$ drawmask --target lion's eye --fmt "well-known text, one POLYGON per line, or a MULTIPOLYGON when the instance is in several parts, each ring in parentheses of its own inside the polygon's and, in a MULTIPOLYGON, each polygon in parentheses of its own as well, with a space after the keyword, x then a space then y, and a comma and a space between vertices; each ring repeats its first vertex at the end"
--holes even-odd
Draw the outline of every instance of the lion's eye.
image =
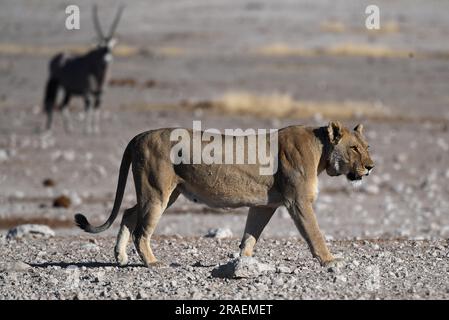
POLYGON ((353 150, 357 152, 358 150, 357 146, 351 146, 350 148, 353 150))

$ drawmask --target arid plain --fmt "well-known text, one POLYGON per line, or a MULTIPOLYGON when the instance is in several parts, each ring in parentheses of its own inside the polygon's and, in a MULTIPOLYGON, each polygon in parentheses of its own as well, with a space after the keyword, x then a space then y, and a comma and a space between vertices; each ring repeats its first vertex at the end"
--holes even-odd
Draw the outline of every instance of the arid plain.
MULTIPOLYGON (((119 40, 102 108, 101 134, 87 135, 83 132, 82 99, 74 99, 70 107, 73 116, 74 132, 65 133, 60 115, 56 115, 53 133, 42 133, 45 119, 41 111, 49 58, 62 49, 81 53, 95 43, 90 1, 78 1, 81 11, 81 30, 71 31, 64 29, 65 5, 50 1, 5 1, 1 2, 0 22, 0 299, 30 298, 213 299, 381 298, 406 299, 449 298, 449 184, 449 55, 447 3, 439 1, 377 1, 381 12, 381 30, 371 31, 365 28, 367 1, 182 1, 134 1, 127 5, 118 29, 119 40), (376 168, 359 188, 354 188, 343 178, 320 177, 319 196, 315 208, 320 225, 332 251, 346 261, 342 267, 326 270, 313 259, 287 212, 280 208, 265 230, 255 252, 256 259, 273 267, 273 271, 244 279, 224 279, 213 276, 213 269, 235 257, 245 223, 247 209, 217 210, 181 198, 162 216, 154 241, 155 254, 168 265, 163 268, 144 269, 131 245, 129 251, 131 267, 116 267, 112 249, 119 223, 102 235, 89 235, 74 227, 73 214, 83 212, 95 225, 105 221, 112 207, 122 153, 129 140, 138 133, 155 128, 180 126, 191 128, 193 120, 201 120, 204 128, 279 128, 294 124, 321 126, 333 118, 351 127, 363 122, 376 168), (9 228, 28 223, 49 225, 56 235, 47 238, 6 239, 9 228), (204 237, 213 228, 229 229, 228 238, 204 237), (54 200, 64 194, 71 202, 68 208, 54 206, 54 200)), ((116 8, 110 1, 98 1, 102 23, 109 24, 116 8)), ((135 205, 134 187, 130 176, 122 209, 135 205)))

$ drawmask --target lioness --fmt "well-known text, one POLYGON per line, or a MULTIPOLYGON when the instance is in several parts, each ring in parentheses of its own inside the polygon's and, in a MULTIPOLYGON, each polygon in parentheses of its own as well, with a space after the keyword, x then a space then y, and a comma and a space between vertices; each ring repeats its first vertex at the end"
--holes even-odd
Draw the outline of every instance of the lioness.
POLYGON ((371 172, 374 167, 363 132, 363 126, 358 124, 352 132, 336 121, 331 121, 328 126, 318 127, 291 126, 278 130, 278 151, 274 158, 278 161, 278 170, 271 175, 261 175, 258 171, 260 164, 174 164, 170 157, 171 148, 178 142, 169 139, 173 128, 153 130, 139 134, 131 140, 124 152, 121 164, 115 201, 110 217, 104 224, 98 227, 93 227, 82 214, 75 214, 75 221, 80 228, 90 233, 99 233, 110 227, 118 214, 125 188, 129 168, 131 163, 137 198, 137 204, 133 207, 125 210, 115 248, 115 256, 119 265, 127 264, 126 246, 131 233, 138 253, 146 266, 151 266, 158 263, 150 246, 150 239, 164 210, 172 205, 181 193, 191 199, 217 207, 250 207, 242 241, 240 247, 242 256, 251 256, 255 245, 263 230, 277 208, 282 205, 287 208, 299 231, 306 241, 313 256, 317 258, 322 265, 326 266, 335 260, 326 245, 324 237, 321 233, 312 207, 317 195, 318 175, 325 170, 329 176, 345 175, 349 181, 360 180, 371 172))

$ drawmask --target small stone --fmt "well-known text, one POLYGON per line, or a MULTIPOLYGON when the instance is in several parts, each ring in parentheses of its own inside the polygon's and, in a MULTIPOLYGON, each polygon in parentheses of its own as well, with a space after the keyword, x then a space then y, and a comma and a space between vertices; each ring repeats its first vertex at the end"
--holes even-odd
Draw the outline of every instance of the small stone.
POLYGON ((277 277, 279 278, 274 279, 273 284, 277 286, 282 286, 284 283, 284 279, 283 281, 282 277, 277 277))
POLYGON ((50 178, 46 178, 48 179, 44 179, 42 183, 44 187, 54 187, 56 184, 54 180, 50 178))
POLYGON ((278 266, 276 270, 276 273, 287 273, 287 274, 291 273, 291 269, 285 266, 278 266))
POLYGON ((226 228, 217 228, 213 229, 209 229, 206 235, 204 236, 208 237, 220 239, 227 238, 231 238, 233 235, 232 231, 230 229, 226 228))
POLYGON ((68 265, 66 268, 66 270, 70 270, 68 271, 73 270, 78 270, 79 269, 78 266, 74 265, 68 265))
POLYGON ((21 191, 17 190, 19 191, 15 191, 14 193, 14 197, 18 199, 23 199, 25 197, 25 193, 21 191))
POLYGON ((60 208, 68 208, 71 206, 71 202, 70 198, 64 195, 62 195, 54 199, 53 203, 53 207, 60 208))
POLYGON ((9 159, 9 157, 7 151, 3 149, 0 149, 0 162, 3 162, 9 159))
POLYGON ((71 192, 69 196, 70 201, 74 206, 78 206, 82 204, 82 200, 80 196, 75 192, 71 192))
POLYGON ((146 291, 140 290, 137 295, 136 298, 139 299, 147 299, 149 296, 144 292, 146 291))
POLYGON ((347 282, 347 277, 342 275, 337 275, 333 278, 333 282, 340 282, 344 283, 347 282))
POLYGON ((83 250, 90 251, 97 250, 99 249, 98 245, 94 244, 96 243, 89 243, 91 242, 83 244, 81 246, 82 251, 83 250))
POLYGON ((192 299, 194 300, 198 300, 203 298, 203 294, 202 296, 201 292, 197 291, 192 294, 192 299))
POLYGON ((234 259, 238 258, 240 255, 240 253, 238 252, 232 252, 234 253, 230 253, 228 256, 229 258, 234 259))

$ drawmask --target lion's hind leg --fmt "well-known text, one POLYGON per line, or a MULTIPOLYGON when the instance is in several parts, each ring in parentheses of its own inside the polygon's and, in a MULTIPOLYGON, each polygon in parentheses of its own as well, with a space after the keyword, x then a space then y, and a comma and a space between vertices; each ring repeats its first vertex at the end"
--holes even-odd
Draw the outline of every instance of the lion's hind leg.
POLYGON ((118 233, 117 239, 114 251, 116 260, 119 265, 123 266, 128 263, 128 257, 126 251, 127 245, 129 241, 130 236, 134 231, 137 221, 137 205, 133 207, 125 210, 121 223, 120 229, 118 233))
POLYGON ((137 170, 133 171, 136 190, 137 200, 137 223, 133 235, 134 244, 139 255, 146 266, 155 266, 159 264, 151 249, 150 242, 152 236, 156 228, 161 216, 169 204, 173 203, 179 194, 177 190, 177 184, 174 178, 175 175, 167 169, 165 163, 156 163, 155 168, 151 170, 154 172, 165 172, 168 174, 159 175, 154 173, 144 172, 138 172, 137 170))
POLYGON ((142 209, 139 209, 138 217, 138 221, 135 229, 133 234, 133 238, 136 249, 139 255, 146 266, 156 265, 158 261, 154 255, 150 245, 150 241, 153 234, 159 221, 161 216, 165 209, 165 207, 161 201, 155 201, 146 203, 142 209))

